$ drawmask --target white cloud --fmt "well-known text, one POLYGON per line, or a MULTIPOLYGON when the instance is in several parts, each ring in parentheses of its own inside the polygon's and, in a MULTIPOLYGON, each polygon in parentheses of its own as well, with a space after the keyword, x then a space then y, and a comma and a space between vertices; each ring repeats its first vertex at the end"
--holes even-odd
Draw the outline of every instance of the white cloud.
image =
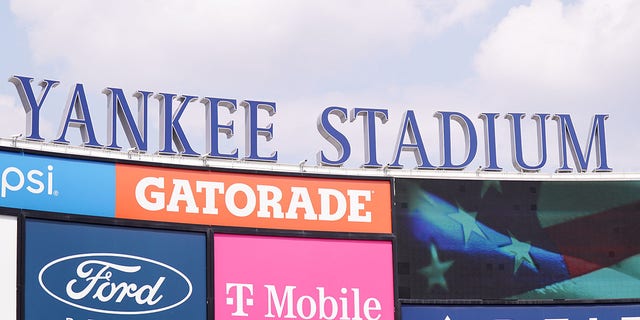
MULTIPOLYGON (((123 87, 128 92, 135 90, 167 91, 182 94, 223 96, 231 98, 276 101, 279 105, 276 134, 299 133, 302 127, 307 136, 316 137, 315 119, 323 108, 336 103, 346 106, 396 107, 375 88, 367 87, 372 79, 366 75, 393 56, 394 63, 411 63, 402 59, 423 37, 432 37, 481 13, 491 4, 493 0, 477 1, 408 0, 394 1, 300 1, 286 0, 264 2, 246 1, 156 1, 152 4, 140 0, 100 2, 71 1, 62 6, 44 0, 27 3, 12 0, 12 10, 27 27, 30 47, 35 61, 42 65, 61 65, 61 75, 42 75, 64 81, 55 93, 62 96, 76 80, 85 84, 94 119, 104 111, 103 98, 98 92, 105 86, 123 87), (366 88, 355 94, 334 84, 337 80, 342 84, 360 82, 366 88), (340 101, 325 98, 337 90, 345 93, 340 101), (315 109, 309 117, 309 109, 315 109)), ((196 132, 204 132, 202 107, 195 107, 181 122, 196 132)), ((242 109, 229 118, 236 120, 236 136, 231 144, 242 137, 242 109)), ((308 139, 295 139, 287 142, 309 149, 308 139)), ((46 103, 63 100, 52 96, 46 103)), ((300 149, 287 145, 294 152, 300 149)))
POLYGON ((420 5, 428 16, 426 20, 427 27, 425 31, 428 34, 437 34, 451 27, 461 23, 463 24, 468 22, 469 20, 488 9, 494 1, 490 0, 460 1, 440 0, 422 2, 420 5))
POLYGON ((512 9, 481 46, 475 61, 477 72, 482 81, 501 87, 506 93, 514 91, 529 98, 534 96, 586 102, 594 98, 609 100, 612 95, 630 93, 628 81, 640 77, 640 24, 640 3, 636 1, 610 1, 588 0, 565 4, 558 0, 534 0, 531 4, 512 9))
POLYGON ((240 87, 255 91, 261 88, 286 92, 286 87, 305 87, 331 78, 348 76, 375 66, 375 62, 384 57, 404 55, 419 37, 440 32, 484 10, 491 1, 378 1, 300 1, 286 0, 262 2, 248 1, 209 1, 201 0, 145 2, 140 0, 128 1, 117 0, 103 3, 97 2, 71 1, 61 5, 46 1, 25 2, 12 1, 12 11, 28 24, 29 40, 35 60, 40 63, 62 63, 67 67, 64 76, 89 81, 96 78, 126 85, 160 86, 162 90, 192 88, 235 92, 240 87))
MULTIPOLYGON (((433 162, 438 163, 437 120, 431 116, 438 110, 460 111, 473 119, 480 138, 482 134, 481 122, 474 118, 481 112, 563 112, 576 114, 578 130, 587 131, 591 114, 609 112, 610 147, 625 150, 614 136, 618 130, 636 135, 637 131, 628 119, 638 116, 635 106, 640 94, 633 86, 640 77, 640 40, 639 3, 631 1, 606 2, 587 0, 565 4, 556 0, 535 0, 529 5, 513 8, 480 45, 473 62, 475 74, 460 75, 458 80, 434 85, 437 74, 451 71, 447 66, 464 65, 473 54, 429 56, 434 50, 430 45, 444 45, 452 50, 469 50, 468 39, 446 39, 442 35, 460 25, 478 26, 475 22, 495 1, 446 1, 442 0, 362 1, 337 2, 280 0, 275 2, 227 1, 155 1, 152 6, 142 0, 101 2, 72 1, 63 6, 45 0, 28 2, 12 1, 12 10, 27 27, 32 57, 41 65, 56 65, 61 75, 37 75, 64 81, 55 93, 63 96, 76 81, 85 83, 95 121, 104 113, 104 96, 98 92, 106 85, 122 87, 129 93, 139 89, 192 95, 276 101, 279 113, 273 118, 275 137, 266 147, 278 149, 284 162, 296 162, 303 158, 312 158, 319 149, 332 150, 316 131, 315 120, 326 106, 385 108, 390 109, 390 121, 379 128, 380 162, 388 162, 391 158, 403 110, 415 109, 433 162), (425 64, 424 55, 442 60, 425 64), (421 82, 423 75, 431 76, 430 82, 421 82)), ((193 106, 182 120, 183 125, 191 128, 195 145, 202 151, 204 128, 202 107, 193 106)), ((361 125, 360 121, 345 125, 345 132, 354 144, 353 165, 362 164, 361 125)), ((243 149, 243 113, 242 109, 228 118, 236 120, 236 136, 228 145, 243 149)), ((501 136, 508 135, 508 123, 502 118, 497 126, 501 136)), ((548 121, 549 141, 554 141, 554 123, 548 121)), ((529 141, 531 152, 528 159, 535 159, 535 141, 529 141)), ((477 160, 481 163, 483 145, 479 145, 477 160)), ((53 106, 46 106, 50 112, 61 110, 53 106)), ((63 99, 52 97, 48 104, 63 99)), ((507 158, 501 166, 509 167, 507 158)), ((508 154, 508 145, 501 151, 508 154)))
POLYGON ((24 124, 25 114, 21 107, 16 104, 16 99, 10 96, 0 95, 0 114, 2 114, 2 117, 0 117, 0 129, 1 131, 0 136, 7 137, 15 134, 24 132, 24 124))
POLYGON ((186 87, 224 87, 228 83, 258 86, 282 77, 319 74, 335 72, 355 61, 383 49, 402 50, 409 45, 410 39, 420 26, 417 14, 410 2, 389 3, 364 1, 341 3, 283 1, 271 2, 236 1, 196 1, 157 1, 152 5, 144 1, 115 1, 104 3, 78 1, 62 6, 46 1, 27 3, 14 1, 12 7, 15 13, 30 24, 29 37, 34 56, 38 62, 45 63, 60 61, 68 66, 68 74, 86 81, 96 77, 121 82, 124 74, 135 84, 164 85, 186 87))
MULTIPOLYGON (((529 5, 513 8, 482 44, 475 58, 477 88, 482 89, 484 98, 503 112, 510 111, 569 113, 573 115, 580 139, 586 144, 591 116, 597 113, 611 114, 607 124, 607 139, 610 165, 617 171, 638 171, 637 159, 640 136, 640 130, 633 119, 640 117, 640 109, 636 106, 640 100, 640 92, 635 87, 640 79, 640 27, 640 3, 636 1, 609 1, 587 0, 577 1, 567 4, 557 0, 535 0, 529 5)), ((550 142, 555 144, 555 123, 551 122, 550 142)))

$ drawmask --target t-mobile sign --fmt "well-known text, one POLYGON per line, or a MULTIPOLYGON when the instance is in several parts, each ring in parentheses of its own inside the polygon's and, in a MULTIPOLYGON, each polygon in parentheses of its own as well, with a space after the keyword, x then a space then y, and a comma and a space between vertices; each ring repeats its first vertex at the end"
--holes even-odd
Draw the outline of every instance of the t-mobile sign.
POLYGON ((390 241, 347 240, 298 238, 216 234, 214 240, 215 319, 320 319, 365 320, 394 319, 394 300, 392 260, 392 245, 390 241))

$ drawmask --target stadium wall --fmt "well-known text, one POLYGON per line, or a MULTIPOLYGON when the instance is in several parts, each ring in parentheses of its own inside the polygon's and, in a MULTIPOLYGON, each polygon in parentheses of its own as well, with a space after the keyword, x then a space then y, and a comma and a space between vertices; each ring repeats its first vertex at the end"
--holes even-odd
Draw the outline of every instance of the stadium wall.
POLYGON ((251 164, 252 169, 204 164, 201 159, 156 158, 120 153, 116 156, 101 156, 101 151, 79 148, 60 153, 5 144, 0 152, 0 226, 3 239, 2 306, 8 319, 378 319, 635 319, 640 316, 637 256, 640 246, 637 240, 640 178, 614 174, 557 176, 456 173, 389 173, 384 170, 341 170, 251 164))

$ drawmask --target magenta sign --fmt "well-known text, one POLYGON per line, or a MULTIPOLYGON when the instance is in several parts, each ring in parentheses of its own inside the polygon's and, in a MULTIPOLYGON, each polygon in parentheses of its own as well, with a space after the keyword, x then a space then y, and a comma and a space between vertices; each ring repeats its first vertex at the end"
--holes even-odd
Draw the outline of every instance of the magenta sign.
POLYGON ((216 234, 214 242, 215 319, 321 319, 366 320, 394 319, 394 305, 392 245, 389 241, 319 239, 216 234))

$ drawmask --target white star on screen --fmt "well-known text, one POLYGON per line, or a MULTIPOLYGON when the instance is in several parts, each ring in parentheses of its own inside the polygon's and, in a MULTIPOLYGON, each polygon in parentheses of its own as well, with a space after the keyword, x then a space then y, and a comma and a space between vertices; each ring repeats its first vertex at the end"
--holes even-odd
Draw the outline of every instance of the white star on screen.
POLYGON ((431 244, 430 250, 432 259, 430 265, 422 268, 418 272, 425 276, 426 276, 428 281, 428 289, 430 289, 437 285, 441 287, 446 290, 448 290, 447 282, 444 275, 454 262, 455 261, 448 261, 440 262, 437 251, 435 245, 431 244))
POLYGON ((482 182, 481 193, 481 198, 485 198, 484 197, 486 193, 490 188, 494 188, 497 192, 502 193, 502 189, 501 184, 499 180, 485 180, 482 182))
POLYGON ((537 269, 530 254, 531 244, 527 242, 522 242, 518 240, 511 235, 511 244, 504 246, 500 247, 499 249, 507 254, 514 255, 514 275, 524 261, 528 262, 533 269, 537 271, 537 269))
POLYGON ((447 215, 452 219, 461 224, 464 237, 464 242, 466 246, 470 238, 472 233, 475 233, 481 237, 487 240, 487 236, 483 233, 478 224, 476 220, 477 212, 465 212, 462 208, 458 207, 458 211, 454 213, 447 215))

